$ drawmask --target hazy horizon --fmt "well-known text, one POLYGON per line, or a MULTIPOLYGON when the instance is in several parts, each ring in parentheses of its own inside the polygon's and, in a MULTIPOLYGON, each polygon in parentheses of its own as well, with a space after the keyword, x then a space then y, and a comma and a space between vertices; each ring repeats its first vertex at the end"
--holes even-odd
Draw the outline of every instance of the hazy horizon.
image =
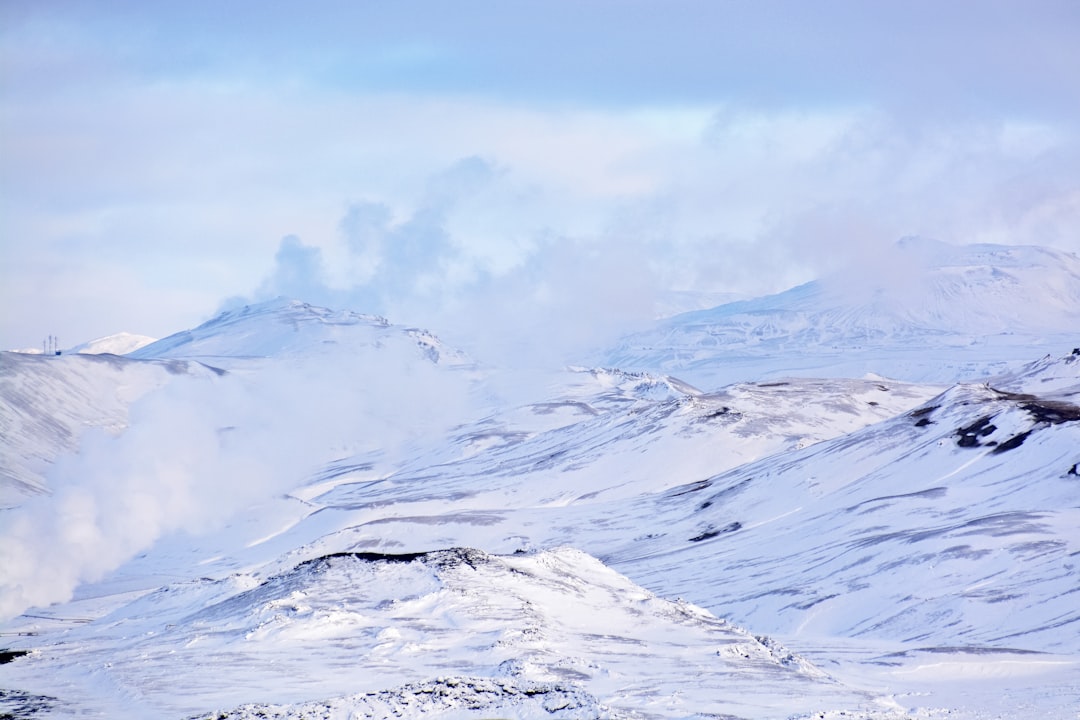
POLYGON ((580 335, 634 328, 651 318, 659 292, 670 291, 773 293, 865 257, 909 234, 955 243, 1038 244, 1078 252, 1080 99, 1071 70, 1080 65, 1080 9, 1070 2, 854 3, 561 3, 376 5, 332 2, 268 7, 251 3, 162 5, 5 2, 0 7, 0 219, 3 315, 0 348, 36 347, 49 334, 70 345, 122 331, 158 336, 196 325, 230 302, 284 295, 439 328, 457 323, 531 323, 542 333, 573 317, 580 335))

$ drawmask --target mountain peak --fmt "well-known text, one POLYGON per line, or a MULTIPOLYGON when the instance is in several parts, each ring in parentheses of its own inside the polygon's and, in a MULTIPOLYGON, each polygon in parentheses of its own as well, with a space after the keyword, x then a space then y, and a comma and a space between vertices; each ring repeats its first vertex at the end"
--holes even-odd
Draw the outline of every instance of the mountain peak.
POLYGON ((364 314, 346 310, 339 311, 282 296, 270 300, 222 309, 219 313, 199 327, 223 326, 260 317, 274 318, 286 322, 344 323, 344 324, 365 323, 386 326, 390 324, 387 319, 376 315, 364 314))
POLYGON ((125 332, 121 332, 83 343, 67 350, 68 353, 91 354, 103 354, 126 355, 158 340, 148 336, 125 332))
POLYGON ((920 260, 924 267, 975 266, 985 265, 1003 268, 1040 267, 1078 260, 1076 254, 1043 246, 1029 245, 1005 245, 986 243, 958 245, 918 236, 909 236, 900 239, 893 245, 898 252, 920 260))
POLYGON ((177 333, 135 351, 129 356, 139 359, 182 358, 203 360, 219 364, 223 361, 316 354, 335 348, 348 355, 375 348, 386 348, 400 344, 436 363, 460 364, 466 361, 464 355, 446 346, 432 334, 418 329, 393 325, 384 317, 345 310, 334 310, 293 299, 281 297, 268 301, 227 309, 195 328, 177 333))
POLYGON ((857 376, 872 371, 911 381, 947 382, 1005 371, 1008 362, 1029 358, 1034 347, 1046 347, 1045 352, 1058 352, 1074 345, 1075 328, 1080 326, 1080 258, 1074 254, 1036 246, 1005 246, 986 244, 956 246, 920 238, 904 238, 885 253, 824 278, 777 294, 672 317, 646 332, 628 337, 601 362, 625 368, 675 374, 697 385, 745 379, 749 369, 759 378, 778 374, 835 373, 857 376))

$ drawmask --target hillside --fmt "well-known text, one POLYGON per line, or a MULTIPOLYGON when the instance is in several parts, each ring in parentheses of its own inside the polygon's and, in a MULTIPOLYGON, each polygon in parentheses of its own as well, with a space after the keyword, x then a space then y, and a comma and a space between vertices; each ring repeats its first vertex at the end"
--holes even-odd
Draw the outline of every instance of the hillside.
POLYGON ((823 283, 661 322, 651 338, 672 337, 668 360, 679 366, 679 343, 723 336, 744 353, 736 359, 707 349, 676 373, 606 365, 553 369, 542 377, 503 376, 425 332, 374 317, 283 300, 241 308, 122 357, 1 355, 6 487, 20 489, 0 515, 1 711, 23 717, 328 718, 820 718, 985 720, 1021 717, 1073 720, 1080 701, 1076 557, 1080 547, 1080 354, 1069 344, 1039 351, 1075 328, 1068 284, 1048 295, 1047 282, 1069 277, 1076 258, 1044 249, 921 245, 899 249, 930 257, 909 281, 920 287, 953 288, 943 298, 900 304, 904 294, 838 297, 823 283), (843 376, 856 365, 880 361, 889 372, 843 376), (904 367, 935 382, 886 378, 904 367), (507 402, 506 377, 529 384, 507 402), (857 325, 878 330, 852 346, 857 325), (749 321, 770 334, 734 332, 749 321), (735 383, 716 379, 753 368, 735 383))

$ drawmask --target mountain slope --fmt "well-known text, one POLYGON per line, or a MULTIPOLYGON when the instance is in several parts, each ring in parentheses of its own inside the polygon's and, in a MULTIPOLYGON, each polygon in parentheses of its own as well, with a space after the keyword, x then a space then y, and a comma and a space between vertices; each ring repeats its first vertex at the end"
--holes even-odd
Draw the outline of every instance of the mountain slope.
POLYGON ((0 507, 15 505, 27 498, 47 492, 46 473, 55 460, 63 454, 75 452, 82 434, 94 428, 118 435, 127 425, 129 406, 142 396, 179 378, 209 374, 211 370, 195 363, 181 361, 143 362, 107 355, 73 355, 51 356, 1 352, 0 357, 0 451, 0 507))
MULTIPOLYGON (((506 553, 516 548, 574 544, 665 597, 680 596, 760 630, 949 645, 1005 645, 1008 637, 1030 650, 1080 653, 1075 634, 1059 635, 1054 628, 1080 620, 1069 603, 1078 577, 1068 559, 1080 549, 1074 532, 1080 511, 1080 355, 1043 361, 986 385, 962 385, 886 419, 816 443, 792 442, 797 418, 788 402, 815 384, 733 387, 723 394, 640 407, 622 414, 590 419, 436 467, 418 466, 381 481, 344 472, 311 496, 321 536, 306 552, 387 547, 410 551, 455 541, 506 553), (1042 394, 1020 392, 1042 387, 1042 394)), ((806 394, 828 418, 844 411, 825 394, 806 394)))
MULTIPOLYGON (((716 327, 754 321, 778 330, 744 342, 742 359, 703 351, 699 368, 709 378, 744 369, 762 380, 723 385, 607 366, 526 378, 528 402, 505 405, 482 370, 426 334, 369 317, 280 301, 236 311, 138 352, 176 360, 112 360, 148 367, 202 358, 229 371, 188 387, 146 393, 133 408, 130 427, 113 440, 91 442, 57 466, 67 490, 0 513, 0 602, 12 585, 62 580, 80 584, 71 598, 6 622, 0 684, 0 712, 33 703, 42 717, 98 714, 113 717, 646 717, 1073 718, 1080 698, 1076 559, 1080 554, 1080 357, 1066 345, 1039 361, 1029 335, 996 334, 972 344, 965 330, 994 329, 972 304, 981 301, 1011 329, 1027 311, 1020 301, 1056 254, 1032 249, 950 248, 929 244, 901 250, 925 254, 930 286, 946 288, 950 272, 960 287, 924 302, 902 302, 905 278, 888 294, 854 288, 841 297, 825 285, 739 306, 716 327), (890 368, 937 368, 943 378, 1007 364, 1009 371, 971 383, 913 384, 845 372, 880 361, 890 368), (846 345, 858 324, 882 330, 875 346, 846 345), (1013 316, 995 308, 996 298, 1019 303, 1013 316)), ((1047 300, 1046 331, 1069 319, 1075 308, 1047 300)))
POLYGON ((646 512, 663 519, 667 532, 602 555, 606 561, 660 593, 682 595, 767 632, 880 639, 940 646, 978 645, 1080 654, 1075 592, 1080 578, 1073 559, 1080 551, 1080 484, 1076 475, 1080 461, 1080 361, 1072 355, 1049 367, 1071 374, 1073 385, 1041 396, 1001 391, 987 385, 957 387, 906 415, 790 455, 766 459, 670 493, 646 512))
MULTIPOLYGON (((71 703, 120 711, 126 704, 153 715, 259 702, 226 712, 226 717, 328 717, 396 708, 410 716, 457 717, 583 715, 689 717, 700 711, 761 718, 844 709, 883 718, 892 712, 877 693, 835 684, 803 664, 804 678, 789 685, 774 653, 754 649, 765 665, 728 665, 719 636, 656 626, 635 597, 681 597, 810 653, 850 675, 825 649, 845 638, 857 644, 875 674, 871 687, 912 687, 903 675, 934 661, 1064 666, 1080 652, 1069 629, 1075 625, 1076 481, 1080 358, 1045 359, 987 385, 959 386, 929 400, 907 399, 898 415, 812 445, 766 450, 747 463, 723 458, 725 433, 735 441, 792 429, 774 425, 822 392, 807 381, 730 388, 723 396, 672 396, 639 378, 628 386, 598 374, 609 408, 511 441, 429 466, 420 461, 381 481, 353 463, 332 466, 296 491, 291 520, 275 531, 266 506, 256 507, 215 539, 172 538, 72 605, 68 613, 100 614, 95 606, 115 608, 83 630, 58 618, 67 650, 19 660, 7 674, 24 691, 46 696, 62 677, 71 703), (668 459, 619 484, 600 449, 617 456, 668 459), (570 543, 602 559, 604 564, 571 550, 491 557, 480 551, 428 552, 461 543, 504 553, 516 548, 550 548, 570 543), (155 576, 193 578, 187 585, 171 583, 132 603, 116 591, 155 576), (710 440, 720 445, 705 465, 733 468, 710 476, 675 459, 705 449, 710 440), (693 652, 718 659, 685 674, 693 652), (110 669, 79 680, 98 659, 108 658, 110 669), (650 683, 634 674, 647 664, 650 683), (373 663, 358 676, 357 662, 373 663)), ((851 401, 853 385, 829 380, 837 399, 820 405, 827 417, 851 401)), ((898 388, 867 381, 877 402, 898 388)), ((19 626, 49 635, 50 622, 28 620, 19 626)), ((739 648, 756 648, 744 634, 739 648)))

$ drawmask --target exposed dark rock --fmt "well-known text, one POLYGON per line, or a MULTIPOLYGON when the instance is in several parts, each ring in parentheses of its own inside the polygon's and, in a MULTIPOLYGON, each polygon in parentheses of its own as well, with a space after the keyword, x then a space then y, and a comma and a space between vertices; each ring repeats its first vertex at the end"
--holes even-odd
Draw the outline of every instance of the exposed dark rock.
POLYGON ((0 665, 9 663, 18 658, 29 654, 29 651, 23 650, 5 650, 0 650, 0 665))
POLYGON ((1039 400, 1041 401, 1021 404, 1021 408, 1029 413, 1036 422, 1045 422, 1051 424, 1057 424, 1080 420, 1080 407, 1068 403, 1039 400))
POLYGON ((910 412, 908 416, 915 417, 922 417, 930 414, 935 410, 940 408, 940 405, 934 405, 932 406, 928 406, 917 409, 910 412))
POLYGON ((503 717, 507 710, 516 716, 522 711, 532 718, 539 709, 556 718, 603 717, 627 717, 598 703, 594 697, 571 685, 533 682, 509 677, 501 678, 440 677, 429 681, 408 684, 395 689, 368 693, 292 706, 268 705, 244 705, 230 711, 194 716, 202 720, 251 720, 255 718, 283 720, 296 717, 313 718, 350 717, 401 717, 403 707, 419 715, 442 714, 449 710, 464 711, 487 711, 486 716, 503 717))
POLYGON ((406 563, 418 561, 438 567, 451 567, 463 564, 474 568, 489 562, 491 558, 484 552, 469 548, 453 548, 449 549, 423 552, 394 554, 373 552, 344 552, 331 554, 303 562, 296 569, 309 568, 320 570, 330 566, 335 560, 345 559, 363 562, 406 563))
POLYGON ((898 500, 919 498, 924 499, 932 498, 934 499, 944 497, 947 493, 946 487, 934 487, 929 489, 908 493, 898 494, 882 496, 867 500, 861 502, 846 508, 846 512, 851 512, 870 504, 887 503, 898 500))
POLYGON ((1013 449, 1022 445, 1024 441, 1034 430, 1028 430, 1013 437, 1003 442, 993 450, 993 454, 999 454, 1013 449))
POLYGON ((716 529, 709 529, 694 537, 690 538, 690 542, 700 542, 720 535, 737 531, 742 527, 741 523, 736 521, 722 528, 716 529))
POLYGON ((680 486, 673 488, 667 492, 667 497, 677 497, 709 488, 712 484, 712 479, 706 479, 689 484, 680 486))
POLYGON ((0 689, 0 720, 28 720, 32 718, 49 716, 57 704, 57 698, 32 694, 17 690, 0 689))
POLYGON ((978 439, 991 434, 998 428, 990 422, 994 416, 984 416, 973 423, 967 426, 958 429, 955 434, 958 438, 957 444, 961 447, 976 447, 980 446, 978 439))

